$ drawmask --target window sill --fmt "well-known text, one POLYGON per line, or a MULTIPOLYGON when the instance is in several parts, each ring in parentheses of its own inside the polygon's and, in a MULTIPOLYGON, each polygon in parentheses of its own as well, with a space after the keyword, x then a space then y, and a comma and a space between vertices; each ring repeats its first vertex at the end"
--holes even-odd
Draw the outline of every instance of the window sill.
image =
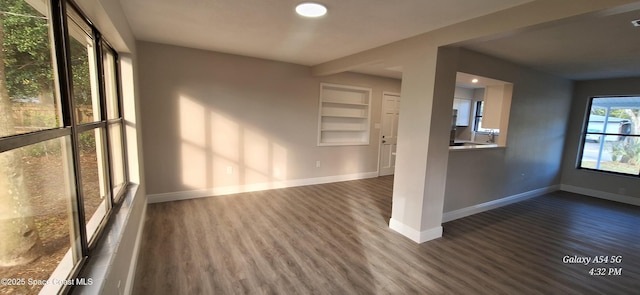
POLYGON ((98 243, 91 253, 90 257, 80 273, 79 278, 91 279, 91 284, 81 286, 77 286, 72 290, 71 294, 101 294, 103 290, 106 279, 113 264, 116 252, 121 241, 130 216, 131 216, 134 200, 139 188, 138 184, 131 184, 127 189, 118 207, 114 207, 114 211, 99 240, 98 243))
POLYGON ((577 170, 602 175, 608 175, 616 177, 624 177, 629 178, 636 179, 640 178, 640 175, 631 174, 612 171, 595 169, 582 167, 576 167, 577 170))

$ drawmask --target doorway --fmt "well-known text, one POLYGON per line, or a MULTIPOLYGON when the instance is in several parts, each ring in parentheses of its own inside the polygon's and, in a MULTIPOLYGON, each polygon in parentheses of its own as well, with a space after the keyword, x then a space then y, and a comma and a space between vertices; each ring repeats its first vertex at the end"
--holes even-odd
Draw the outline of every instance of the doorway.
POLYGON ((380 176, 390 175, 394 174, 396 154, 398 123, 399 116, 400 94, 387 92, 383 92, 381 121, 382 121, 380 142, 381 142, 380 148, 379 171, 380 176))

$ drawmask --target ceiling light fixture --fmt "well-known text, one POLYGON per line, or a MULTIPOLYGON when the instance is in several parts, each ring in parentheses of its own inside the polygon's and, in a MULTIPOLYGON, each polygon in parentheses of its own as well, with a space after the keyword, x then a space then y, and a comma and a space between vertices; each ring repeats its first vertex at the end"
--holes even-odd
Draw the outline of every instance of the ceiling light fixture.
POLYGON ((470 82, 474 83, 478 83, 478 79, 472 79, 472 81, 470 82))
POLYGON ((306 17, 314 18, 316 17, 320 17, 326 14, 327 13, 327 9, 324 5, 316 3, 309 2, 305 2, 296 6, 296 12, 300 15, 306 17))
POLYGON ((632 24, 636 27, 640 27, 640 19, 636 20, 631 21, 632 24))

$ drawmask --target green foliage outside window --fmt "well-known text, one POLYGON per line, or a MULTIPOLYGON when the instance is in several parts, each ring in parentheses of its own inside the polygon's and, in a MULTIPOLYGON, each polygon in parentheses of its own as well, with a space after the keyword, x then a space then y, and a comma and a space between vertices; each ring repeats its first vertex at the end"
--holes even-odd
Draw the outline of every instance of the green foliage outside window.
POLYGON ((6 84, 9 94, 13 101, 30 101, 53 102, 54 94, 52 59, 50 40, 42 36, 48 36, 49 25, 46 18, 26 2, 22 0, 1 0, 0 5, 0 16, 4 30, 4 60, 6 75, 6 84))
POLYGON ((636 138, 626 138, 628 139, 613 143, 611 147, 612 153, 612 160, 618 162, 631 164, 633 165, 640 164, 640 141, 636 138))

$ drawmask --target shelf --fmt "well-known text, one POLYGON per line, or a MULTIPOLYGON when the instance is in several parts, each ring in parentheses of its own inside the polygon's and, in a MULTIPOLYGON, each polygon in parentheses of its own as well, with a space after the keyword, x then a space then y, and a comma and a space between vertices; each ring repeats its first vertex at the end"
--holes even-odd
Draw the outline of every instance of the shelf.
POLYGON ((350 146, 363 145, 367 145, 370 143, 366 142, 361 143, 347 142, 322 142, 324 143, 319 143, 318 146, 350 146))
POLYGON ((368 119, 368 117, 366 116, 357 116, 341 115, 337 115, 323 114, 322 117, 327 117, 344 118, 361 119, 368 119))
POLYGON ((328 145, 365 145, 369 144, 368 140, 368 136, 365 136, 366 133, 359 131, 348 132, 342 131, 321 131, 321 140, 318 145, 330 146, 328 145))
POLYGON ((318 146, 346 145, 365 145, 369 144, 370 123, 370 113, 371 89, 351 86, 339 85, 322 83, 320 91, 318 132, 318 146))
POLYGON ((362 103, 355 103, 347 102, 329 101, 323 101, 324 104, 333 104, 348 105, 357 106, 368 107, 368 104, 362 103))
POLYGON ((351 129, 353 130, 347 129, 321 129, 322 132, 358 132, 367 131, 363 129, 351 129))

